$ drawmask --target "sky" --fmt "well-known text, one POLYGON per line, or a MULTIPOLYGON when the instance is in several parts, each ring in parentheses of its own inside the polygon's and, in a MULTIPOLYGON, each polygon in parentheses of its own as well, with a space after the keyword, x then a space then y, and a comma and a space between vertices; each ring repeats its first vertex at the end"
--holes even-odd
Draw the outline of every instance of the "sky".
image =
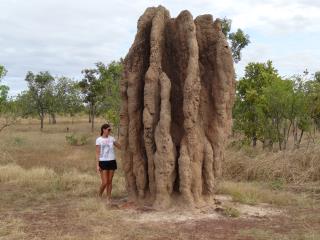
POLYGON ((301 74, 306 68, 311 73, 320 70, 320 0, 191 0, 175 0, 159 1, 137 0, 132 1, 126 0, 23 0, 0 0, 0 65, 5 66, 8 71, 7 76, 1 81, 10 87, 10 95, 14 96, 27 88, 25 77, 28 71, 38 72, 47 70, 54 76, 65 76, 75 79, 81 79, 81 69, 94 67, 95 63, 101 61, 107 64, 113 60, 117 60, 126 55, 133 41, 136 31, 137 20, 147 7, 163 5, 170 11, 171 17, 176 17, 181 11, 186 9, 190 11, 194 17, 203 14, 212 14, 214 18, 221 18, 226 17, 232 19, 232 32, 240 28, 250 36, 250 45, 243 50, 241 62, 235 65, 236 73, 239 78, 243 75, 245 66, 250 62, 264 62, 271 60, 281 76, 290 76, 294 74, 301 74))

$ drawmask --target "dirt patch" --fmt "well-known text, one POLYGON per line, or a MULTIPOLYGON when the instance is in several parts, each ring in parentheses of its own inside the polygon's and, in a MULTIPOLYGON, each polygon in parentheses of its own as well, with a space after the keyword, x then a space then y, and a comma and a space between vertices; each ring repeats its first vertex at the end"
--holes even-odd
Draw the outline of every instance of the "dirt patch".
POLYGON ((279 209, 273 208, 267 204, 261 204, 254 206, 232 202, 232 198, 225 195, 216 195, 214 204, 195 209, 187 210, 175 207, 165 211, 157 211, 147 206, 142 207, 130 202, 126 202, 125 199, 115 200, 113 202, 109 207, 113 209, 117 209, 121 211, 127 211, 128 216, 125 221, 144 223, 156 222, 169 223, 176 223, 188 221, 192 221, 216 219, 223 219, 227 218, 225 213, 226 209, 234 209, 240 213, 238 218, 243 219, 270 218, 270 217, 284 214, 284 211, 279 209))
POLYGON ((23 229, 29 239, 47 239, 55 235, 57 239, 128 239, 132 240, 137 239, 149 240, 164 239, 208 239, 217 240, 221 239, 228 240, 255 240, 250 234, 251 230, 269 231, 276 234, 291 234, 291 231, 306 231, 304 223, 316 230, 320 225, 318 212, 308 209, 296 211, 294 217, 285 209, 275 209, 265 204, 255 206, 233 203, 229 196, 217 195, 215 204, 190 211, 175 208, 165 211, 157 211, 147 206, 143 207, 127 201, 123 198, 113 200, 112 204, 108 205, 103 201, 93 199, 88 206, 82 203, 87 199, 58 199, 25 209, 10 210, 10 215, 22 220, 24 224, 23 229), (237 208, 240 212, 239 217, 231 218, 216 209, 227 207, 237 208), (80 209, 76 203, 81 203, 87 207, 80 209), (104 205, 102 209, 94 205, 104 205), (105 211, 100 215, 99 211, 105 211))
POLYGON ((27 205, 25 210, 20 209, 20 211, 12 212, 11 211, 10 215, 22 220, 24 224, 23 228, 21 230, 28 235, 28 239, 49 239, 48 235, 51 236, 50 239, 54 236, 62 236, 67 235, 71 233, 75 233, 83 237, 89 237, 91 232, 89 227, 77 221, 78 215, 76 209, 73 209, 71 202, 64 202, 62 203, 51 203, 43 205, 42 204, 37 207, 33 207, 28 210, 27 205))

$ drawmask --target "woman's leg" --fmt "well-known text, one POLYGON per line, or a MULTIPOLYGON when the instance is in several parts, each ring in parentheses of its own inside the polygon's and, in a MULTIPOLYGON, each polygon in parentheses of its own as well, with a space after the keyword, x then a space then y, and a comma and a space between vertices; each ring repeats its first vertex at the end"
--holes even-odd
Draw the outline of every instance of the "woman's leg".
POLYGON ((114 172, 114 170, 107 170, 107 198, 110 199, 111 199, 112 183, 113 176, 114 172))
POLYGON ((99 195, 101 198, 104 191, 107 186, 108 179, 107 176, 107 170, 102 170, 100 171, 101 179, 101 185, 99 191, 99 195))

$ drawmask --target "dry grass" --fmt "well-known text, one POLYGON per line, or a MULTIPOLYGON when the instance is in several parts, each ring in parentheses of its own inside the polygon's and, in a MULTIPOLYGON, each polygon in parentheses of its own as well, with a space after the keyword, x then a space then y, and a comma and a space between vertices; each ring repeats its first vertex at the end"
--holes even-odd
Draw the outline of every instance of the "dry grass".
POLYGON ((92 148, 94 144, 95 139, 99 134, 99 126, 104 122, 98 119, 96 126, 95 132, 91 134, 90 126, 86 121, 86 119, 80 119, 72 125, 70 122, 59 122, 58 118, 58 124, 54 125, 45 125, 43 132, 39 131, 39 123, 35 120, 24 120, 19 124, 8 128, 1 132, 0 145, 0 164, 16 163, 18 165, 24 168, 41 167, 46 167, 54 170, 58 172, 62 172, 71 168, 75 168, 80 171, 93 173, 95 170, 95 154, 92 148), (83 146, 70 146, 66 141, 66 135, 72 132, 88 136, 88 144, 83 146), (65 131, 69 127, 69 132, 65 131))
POLYGON ((10 216, 4 217, 0 217, 0 239, 8 239, 15 240, 26 239, 27 234, 25 233, 24 229, 25 225, 23 221, 19 218, 15 217, 8 215, 10 216))
MULTIPOLYGON (((99 133, 99 127, 103 121, 97 121, 95 134, 90 133, 90 126, 85 119, 79 119, 73 124, 66 121, 62 122, 58 120, 58 125, 45 125, 44 131, 40 133, 38 120, 24 120, 18 124, 10 127, 1 132, 0 145, 0 191, 6 194, 0 194, 0 239, 103 239, 117 239, 118 234, 113 224, 117 224, 118 218, 116 213, 107 208, 104 201, 95 197, 100 183, 100 176, 95 172, 94 142, 99 133), (88 144, 83 146, 70 146, 65 140, 67 126, 70 132, 88 136, 89 140, 88 144), (106 232, 105 219, 114 222, 106 232), (102 227, 96 224, 101 221, 102 227), (38 228, 45 232, 38 232, 38 228), (31 230, 34 224, 35 230, 31 230)), ((121 169, 121 164, 119 164, 120 169, 115 174, 112 194, 114 198, 126 196, 125 183, 121 169)))
MULTIPOLYGON (((110 209, 103 200, 95 197, 100 183, 100 178, 95 171, 94 150, 94 141, 99 132, 99 127, 103 121, 97 122, 94 135, 90 131, 90 127, 86 118, 78 119, 72 124, 64 118, 62 122, 58 117, 58 125, 46 125, 43 132, 39 132, 39 122, 35 120, 24 120, 19 124, 8 128, 1 132, 0 149, 0 239, 63 239, 67 240, 80 239, 186 239, 194 233, 186 232, 177 232, 176 227, 170 224, 127 222, 129 211, 122 211, 110 209), (70 132, 87 135, 89 140, 87 145, 81 146, 70 146, 65 139, 67 126, 70 132)), ((233 151, 226 155, 231 157, 225 165, 230 171, 229 177, 238 177, 238 179, 272 180, 270 184, 248 183, 222 182, 218 187, 218 192, 231 195, 235 201, 252 204, 264 202, 273 204, 277 206, 298 206, 309 203, 306 195, 285 191, 287 177, 282 181, 279 177, 281 173, 272 175, 275 168, 279 168, 281 160, 277 153, 267 157, 268 162, 273 159, 267 167, 263 163, 263 154, 257 154, 253 157, 246 152, 239 152, 233 151), (252 166, 249 161, 259 161, 260 165, 252 166), (279 164, 275 166, 271 164, 279 164)), ((126 194, 124 177, 119 163, 120 169, 115 172, 112 194, 114 198, 123 198, 126 194)), ((225 212, 226 216, 238 217, 239 213, 230 205, 225 212)), ((312 162, 305 157, 303 165, 308 167, 312 162)), ((298 170, 291 169, 294 174, 289 176, 297 176, 298 170)), ((289 175, 285 170, 285 176, 289 175)), ((309 176, 304 180, 310 180, 309 176)), ((318 221, 316 215, 314 221, 318 221)))
POLYGON ((244 148, 240 150, 236 150, 233 148, 228 148, 224 164, 223 174, 225 178, 240 181, 271 181, 280 180, 292 183, 300 183, 314 181, 320 181, 320 145, 313 145, 308 148, 306 147, 301 147, 301 149, 294 150, 280 151, 275 153, 251 149, 253 148, 244 148))
POLYGON ((251 182, 233 182, 227 181, 225 182, 221 182, 217 187, 217 193, 230 195, 233 199, 233 201, 253 205, 261 203, 266 203, 271 204, 277 206, 303 206, 305 207, 310 206, 314 203, 310 199, 306 194, 297 194, 281 190, 276 190, 270 189, 268 185, 256 182, 257 183, 251 182))
POLYGON ((249 230, 243 231, 238 235, 244 237, 250 237, 255 239, 256 240, 319 240, 320 238, 320 233, 312 230, 308 231, 308 233, 291 232, 287 234, 273 233, 275 232, 259 229, 251 229, 253 230, 249 230))
MULTIPOLYGON (((8 139, 5 143, 6 145, 2 145, 6 154, 10 156, 9 159, 13 162, 25 168, 30 168, 36 166, 40 167, 43 166, 60 171, 74 167, 78 164, 77 168, 80 170, 85 171, 94 166, 94 156, 92 152, 87 150, 89 150, 87 145, 80 149, 76 147, 69 146, 65 143, 64 136, 61 134, 47 136, 36 131, 35 133, 26 133, 8 137, 8 139), (17 140, 23 143, 21 144, 14 144, 17 140)), ((7 162, 9 160, 3 160, 7 162)))
MULTIPOLYGON (((40 197, 40 196, 50 198, 59 194, 63 194, 64 196, 83 197, 94 196, 100 183, 99 176, 90 174, 82 173, 75 169, 69 170, 62 173, 57 173, 51 169, 40 167, 31 168, 26 170, 19 166, 14 164, 0 165, 0 184, 5 184, 9 186, 14 186, 15 190, 23 189, 23 194, 26 190, 30 193, 40 197)), ((113 197, 121 197, 125 196, 125 186, 123 177, 119 174, 115 174, 114 179, 113 197)))

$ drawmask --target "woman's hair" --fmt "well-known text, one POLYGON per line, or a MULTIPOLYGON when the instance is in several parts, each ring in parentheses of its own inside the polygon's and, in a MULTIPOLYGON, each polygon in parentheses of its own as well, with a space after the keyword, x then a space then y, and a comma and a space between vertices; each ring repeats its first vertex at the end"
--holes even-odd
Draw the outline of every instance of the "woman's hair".
POLYGON ((110 128, 110 125, 108 124, 103 124, 101 127, 101 132, 100 136, 104 135, 103 134, 103 130, 106 129, 110 128))

